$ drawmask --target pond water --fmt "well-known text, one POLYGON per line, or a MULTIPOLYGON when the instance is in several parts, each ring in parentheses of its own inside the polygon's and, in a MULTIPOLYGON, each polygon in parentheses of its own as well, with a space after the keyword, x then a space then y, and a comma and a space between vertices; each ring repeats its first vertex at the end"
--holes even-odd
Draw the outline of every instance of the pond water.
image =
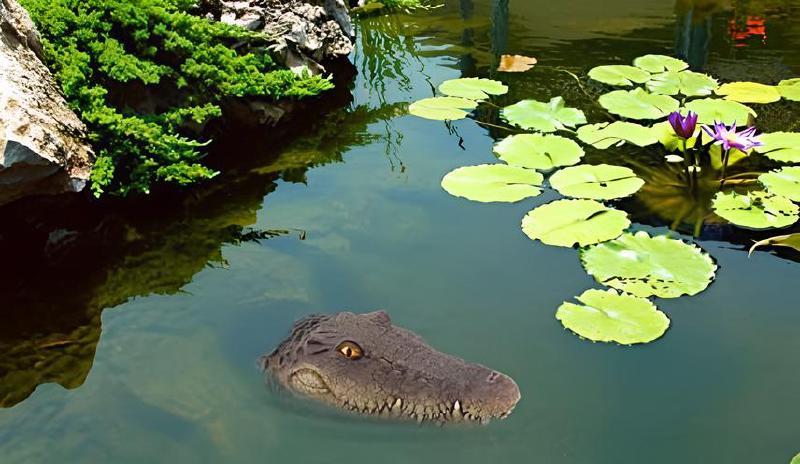
MULTIPOLYGON (((360 19, 358 49, 351 58, 359 72, 352 87, 352 103, 277 153, 254 138, 241 140, 232 154, 238 167, 180 198, 145 200, 122 212, 76 213, 44 236, 45 246, 33 256, 24 245, 43 241, 21 226, 4 224, 0 241, 5 259, 3 319, 0 335, 0 459, 3 464, 51 462, 235 462, 366 463, 370 462, 723 463, 787 463, 800 449, 800 342, 796 282, 800 281, 800 265, 792 252, 759 252, 748 258, 746 248, 756 236, 713 222, 700 227, 697 241, 720 265, 715 282, 701 295, 657 302, 673 323, 665 337, 648 345, 629 347, 590 343, 564 330, 553 314, 561 302, 599 285, 583 271, 575 250, 545 246, 522 235, 518 221, 532 208, 556 197, 550 193, 516 204, 479 204, 450 196, 439 187, 442 176, 456 167, 493 161, 492 144, 507 133, 467 119, 447 124, 406 116, 405 104, 432 95, 432 85, 460 76, 494 77, 512 87, 496 104, 563 95, 568 102, 582 101, 581 90, 560 68, 579 74, 598 64, 625 63, 644 53, 680 54, 694 66, 726 80, 747 79, 771 83, 800 73, 800 3, 787 1, 715 2, 628 0, 554 2, 539 0, 448 0, 443 7, 413 14, 360 19), (478 428, 442 428, 359 420, 318 408, 266 389, 255 360, 282 340, 294 320, 313 312, 388 309, 395 323, 416 331, 437 348, 509 373, 521 387, 522 400, 509 419, 478 428), (502 52, 535 56, 541 64, 524 75, 493 72, 502 52)), ((678 213, 682 200, 659 202, 642 193, 622 205, 634 218, 634 229, 673 233, 688 239, 698 224, 693 214, 678 213)), ((798 105, 764 119, 766 125, 800 131, 798 105)), ((611 151, 590 153, 588 159, 620 164, 611 151)), ((496 123, 498 115, 479 111, 477 120, 496 123)))

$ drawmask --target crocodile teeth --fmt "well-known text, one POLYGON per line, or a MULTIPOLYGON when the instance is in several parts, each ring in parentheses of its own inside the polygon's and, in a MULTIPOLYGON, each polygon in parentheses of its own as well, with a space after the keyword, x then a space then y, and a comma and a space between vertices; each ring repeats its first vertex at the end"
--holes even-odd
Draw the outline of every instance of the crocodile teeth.
MULTIPOLYGON (((400 407, 402 406, 402 402, 401 398, 397 398, 394 403, 392 407, 400 407)), ((391 410, 391 407, 390 408, 391 410)))
POLYGON ((461 410, 461 406, 459 401, 457 400, 456 400, 453 405, 453 410, 454 412, 458 412, 461 410))

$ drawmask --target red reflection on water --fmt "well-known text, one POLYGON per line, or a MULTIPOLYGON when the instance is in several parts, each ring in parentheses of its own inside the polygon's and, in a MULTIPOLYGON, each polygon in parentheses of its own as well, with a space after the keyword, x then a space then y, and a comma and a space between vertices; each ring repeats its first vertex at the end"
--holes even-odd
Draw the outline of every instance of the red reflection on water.
POLYGON ((767 44, 767 39, 766 20, 760 16, 752 16, 748 15, 742 20, 735 17, 729 21, 729 33, 735 47, 740 48, 748 46, 748 39, 759 36, 761 44, 767 44))

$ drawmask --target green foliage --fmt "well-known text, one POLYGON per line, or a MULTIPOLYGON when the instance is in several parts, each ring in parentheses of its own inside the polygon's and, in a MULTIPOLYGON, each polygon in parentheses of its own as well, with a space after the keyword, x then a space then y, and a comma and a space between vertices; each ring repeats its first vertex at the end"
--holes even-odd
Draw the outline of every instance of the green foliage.
POLYGON ((202 142, 181 135, 181 129, 188 124, 200 125, 221 114, 219 103, 223 97, 263 96, 272 98, 313 96, 333 86, 329 81, 320 77, 297 76, 290 71, 277 69, 270 56, 261 50, 268 44, 266 37, 188 14, 194 2, 187 0, 21 0, 41 32, 47 62, 61 86, 70 105, 88 126, 98 158, 91 177, 93 190, 96 195, 106 192, 123 195, 133 192, 149 192, 151 185, 161 182, 183 185, 212 177, 215 173, 200 163, 202 142), (124 89, 131 85, 164 89, 177 100, 168 110, 157 113, 141 114, 115 103, 108 89, 124 89), (233 44, 246 44, 235 49, 233 44))

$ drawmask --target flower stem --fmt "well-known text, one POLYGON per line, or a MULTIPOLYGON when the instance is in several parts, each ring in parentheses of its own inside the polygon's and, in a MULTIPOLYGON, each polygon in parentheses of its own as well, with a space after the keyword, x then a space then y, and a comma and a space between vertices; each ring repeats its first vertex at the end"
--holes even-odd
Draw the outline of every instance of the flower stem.
POLYGON ((730 150, 725 150, 723 156, 723 161, 722 172, 720 182, 720 187, 721 189, 724 185, 726 178, 726 172, 728 164, 729 158, 729 154, 730 150))

